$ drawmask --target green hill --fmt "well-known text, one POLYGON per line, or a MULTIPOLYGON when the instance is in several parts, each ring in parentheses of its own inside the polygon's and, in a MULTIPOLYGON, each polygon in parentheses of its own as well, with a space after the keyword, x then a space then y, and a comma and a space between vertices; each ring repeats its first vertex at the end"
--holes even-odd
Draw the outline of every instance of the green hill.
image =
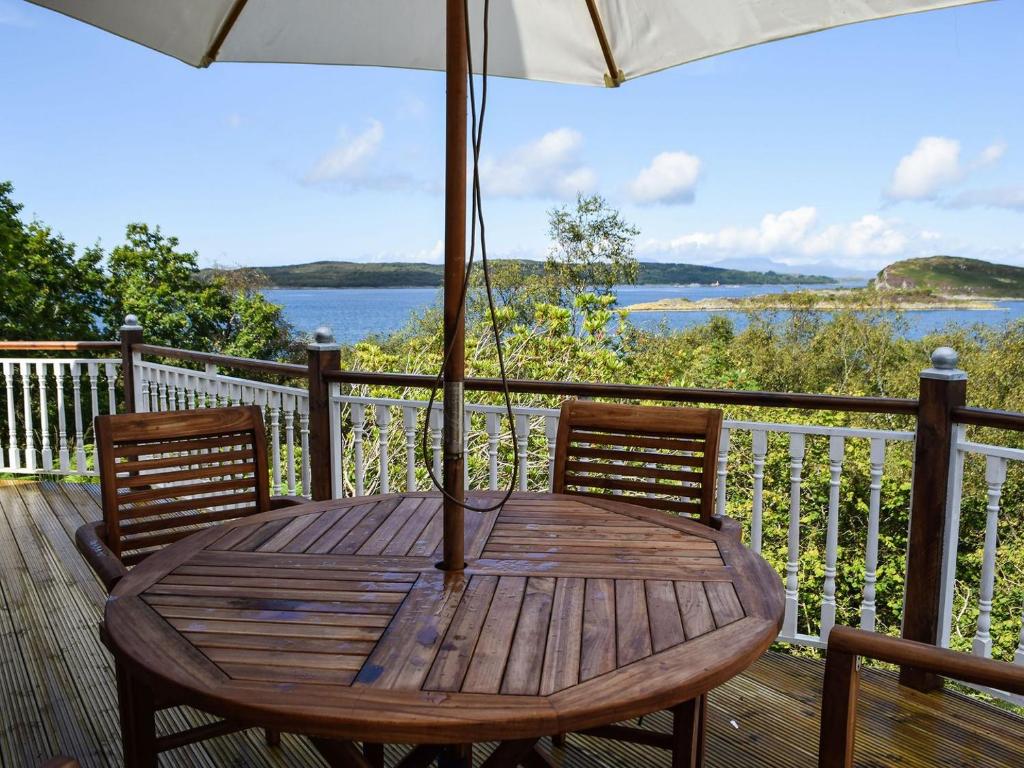
POLYGON ((1024 268, 993 263, 981 260, 948 256, 933 256, 933 257, 909 259, 893 263, 881 270, 870 285, 880 290, 925 291, 947 296, 971 296, 1024 298, 1024 268))
MULTIPOLYGON (((255 268, 254 271, 265 277, 270 287, 294 288, 441 287, 443 270, 441 265, 420 263, 359 263, 339 261, 321 261, 305 264, 255 268)), ((727 285, 752 284, 794 284, 807 285, 833 283, 833 278, 817 275, 785 274, 772 271, 764 272, 737 270, 697 265, 644 262, 640 266, 638 284, 718 284, 727 285)), ((543 271, 543 261, 521 261, 528 271, 543 271)))

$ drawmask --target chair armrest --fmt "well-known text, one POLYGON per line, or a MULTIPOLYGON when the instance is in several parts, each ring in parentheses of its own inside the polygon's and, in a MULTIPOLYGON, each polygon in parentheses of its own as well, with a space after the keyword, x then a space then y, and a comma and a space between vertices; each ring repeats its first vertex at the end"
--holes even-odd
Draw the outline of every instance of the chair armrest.
POLYGON ((710 518, 710 524, 713 529, 717 530, 738 541, 742 539, 742 525, 735 520, 727 516, 721 515, 715 515, 710 518))
POLYGON ((1009 662, 1001 662, 918 642, 900 639, 848 627, 836 626, 831 631, 828 639, 819 744, 819 768, 849 768, 852 764, 855 734, 857 693, 859 684, 858 657, 864 657, 915 668, 967 682, 1020 694, 1024 692, 1024 670, 1009 662))
POLYGON ((112 591, 116 585, 128 572, 126 567, 113 553, 106 544, 105 539, 106 530, 103 522, 96 522, 83 525, 77 529, 75 537, 77 548, 103 583, 108 592, 112 591))
POLYGON ((310 500, 300 496, 281 495, 283 496, 271 496, 269 504, 271 510, 283 509, 292 506, 309 503, 310 500))

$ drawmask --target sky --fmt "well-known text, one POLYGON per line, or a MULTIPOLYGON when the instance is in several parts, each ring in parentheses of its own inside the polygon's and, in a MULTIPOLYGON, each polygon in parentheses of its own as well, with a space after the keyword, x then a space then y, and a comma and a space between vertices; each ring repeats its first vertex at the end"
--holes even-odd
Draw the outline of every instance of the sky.
MULTIPOLYGON (((640 229, 639 259, 845 275, 866 274, 898 259, 943 253, 1024 265, 1024 0, 998 1, 862 24, 751 48, 638 79, 612 89, 491 79, 482 167, 490 254, 497 257, 543 258, 548 251, 547 213, 585 193, 599 193, 640 229)), ((0 0, 0 180, 11 180, 26 218, 37 218, 79 245, 118 245, 129 221, 159 225, 208 265, 278 265, 324 260, 439 262, 443 257, 443 74, 386 69, 219 63, 203 71, 19 0, 0 0)))

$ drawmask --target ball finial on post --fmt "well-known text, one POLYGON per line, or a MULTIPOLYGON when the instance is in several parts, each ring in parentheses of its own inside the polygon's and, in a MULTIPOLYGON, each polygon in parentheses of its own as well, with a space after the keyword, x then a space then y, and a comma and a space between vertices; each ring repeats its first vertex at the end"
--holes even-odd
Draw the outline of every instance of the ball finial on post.
POLYGON ((937 369, 942 370, 952 370, 957 368, 959 361, 959 355, 953 348, 944 346, 936 348, 932 353, 931 358, 932 366, 937 369))
POLYGON ((317 344, 335 344, 335 338, 331 328, 325 325, 320 325, 314 332, 314 342, 317 344))

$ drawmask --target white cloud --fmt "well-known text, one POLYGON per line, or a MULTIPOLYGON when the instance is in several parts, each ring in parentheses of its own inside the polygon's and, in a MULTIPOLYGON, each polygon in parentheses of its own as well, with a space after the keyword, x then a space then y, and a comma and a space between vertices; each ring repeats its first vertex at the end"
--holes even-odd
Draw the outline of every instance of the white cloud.
POLYGON ((371 263, 386 263, 393 262, 416 263, 443 263, 444 251, 444 239, 439 239, 431 247, 407 251, 386 250, 373 253, 365 254, 356 261, 371 263))
POLYGON ((942 137, 923 137, 912 151, 900 159, 886 193, 892 200, 931 200, 950 187, 966 180, 969 175, 982 168, 996 164, 1002 159, 1008 148, 1005 142, 997 141, 985 147, 974 161, 966 164, 961 161, 961 146, 959 141, 942 137))
POLYGON ((480 163, 481 184, 485 193, 493 197, 548 197, 563 198, 592 191, 597 185, 597 174, 579 160, 579 152, 583 142, 582 133, 568 128, 561 128, 545 134, 537 140, 521 146, 498 158, 482 157, 480 163))
POLYGON ((810 205, 782 212, 765 214, 757 226, 741 227, 726 227, 712 231, 695 231, 667 240, 649 240, 638 248, 642 254, 676 258, 701 258, 708 262, 734 257, 768 256, 787 265, 807 264, 828 260, 847 261, 849 265, 864 268, 885 264, 893 258, 905 254, 922 237, 920 233, 907 233, 898 222, 871 213, 846 223, 819 226, 818 210, 810 205))
POLYGON ((642 204, 661 203, 692 203, 694 199, 694 192, 701 170, 702 164, 700 158, 682 151, 660 153, 628 184, 628 191, 634 201, 642 204))
POLYGON ((984 189, 968 190, 958 195, 949 202, 949 207, 958 208, 970 208, 975 207, 996 208, 1024 212, 1024 186, 1010 186, 984 189))
POLYGON ((353 182, 362 178, 369 160, 376 155, 384 136, 383 126, 378 120, 371 120, 369 125, 363 132, 351 137, 343 130, 339 144, 324 154, 306 175, 306 181, 312 183, 343 181, 353 182))
POLYGON ((960 143, 956 140, 940 137, 925 137, 920 140, 914 150, 900 160, 894 172, 888 191, 888 196, 897 200, 920 200, 933 198, 940 189, 962 179, 963 172, 960 166, 960 143))
POLYGON ((1008 148, 1007 142, 999 140, 993 143, 984 149, 981 154, 977 165, 981 166, 995 164, 1004 156, 1008 148))

